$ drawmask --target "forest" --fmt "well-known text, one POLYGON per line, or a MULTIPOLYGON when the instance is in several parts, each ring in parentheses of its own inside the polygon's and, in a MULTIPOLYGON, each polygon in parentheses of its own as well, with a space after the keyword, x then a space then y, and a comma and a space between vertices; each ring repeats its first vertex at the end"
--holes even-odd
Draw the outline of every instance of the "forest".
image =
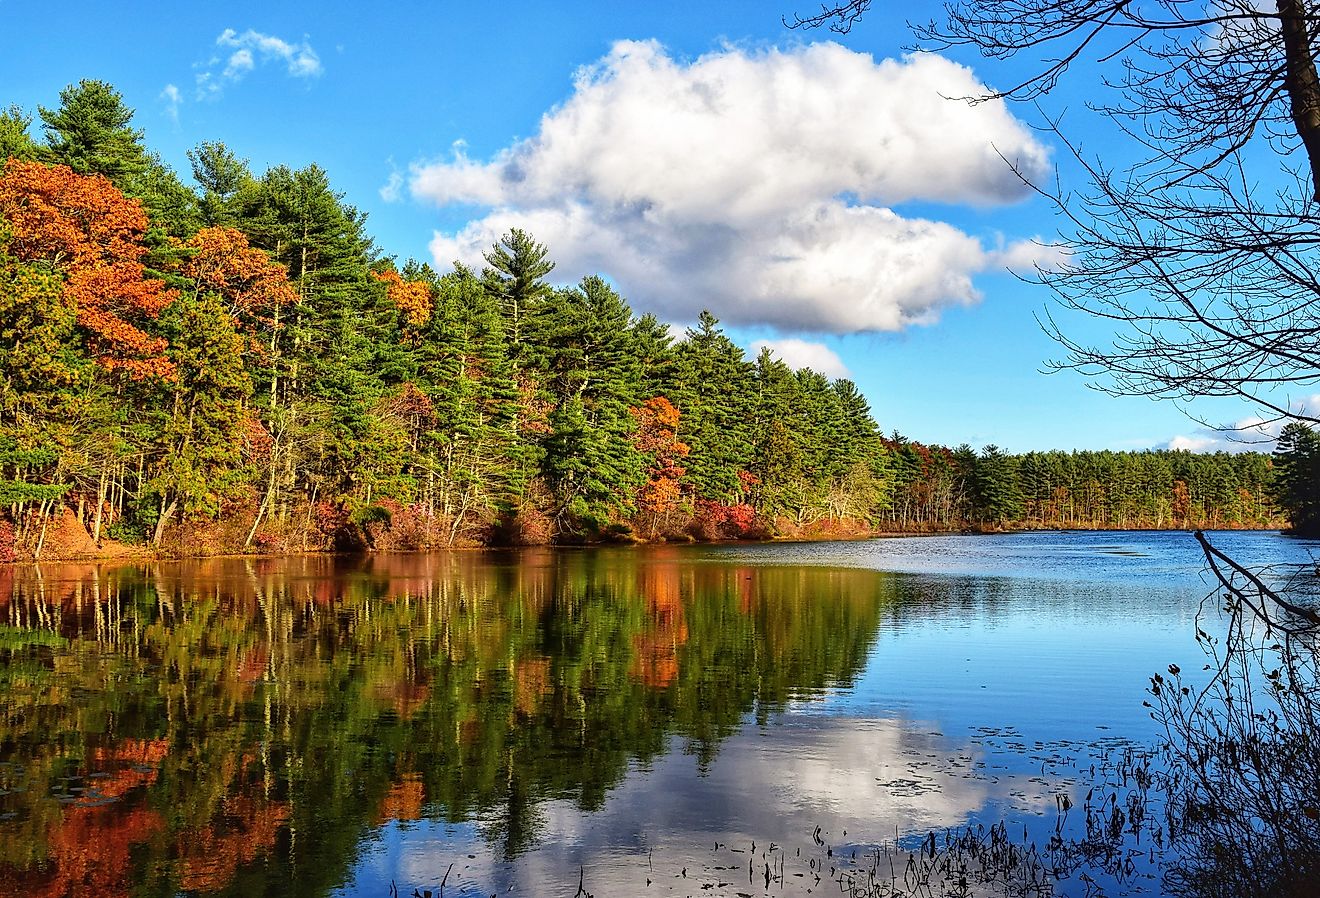
POLYGON ((767 351, 750 358, 707 312, 680 335, 651 314, 637 314, 605 277, 589 273, 565 287, 548 248, 516 228, 488 251, 482 270, 396 260, 372 242, 364 219, 317 165, 256 171, 220 141, 190 150, 191 185, 148 149, 118 91, 101 81, 80 81, 35 118, 14 106, 0 117, 0 560, 90 556, 112 549, 177 555, 619 541, 843 536, 939 530, 1023 528, 1274 528, 1314 529, 1320 516, 1320 438, 1303 423, 1288 426, 1273 456, 1257 453, 1061 451, 1025 453, 930 445, 883 431, 855 383, 786 365, 767 351))

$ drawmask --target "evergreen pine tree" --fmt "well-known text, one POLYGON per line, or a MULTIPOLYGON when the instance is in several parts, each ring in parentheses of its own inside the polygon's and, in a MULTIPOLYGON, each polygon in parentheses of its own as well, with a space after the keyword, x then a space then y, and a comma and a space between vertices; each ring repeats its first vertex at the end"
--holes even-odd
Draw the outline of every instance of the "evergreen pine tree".
POLYGON ((84 80, 60 92, 60 106, 55 109, 38 107, 46 139, 45 157, 55 163, 66 165, 79 174, 102 174, 127 193, 128 182, 146 171, 151 161, 142 143, 143 133, 130 125, 134 112, 125 105, 119 92, 104 81, 84 80))
POLYGON ((9 158, 34 159, 38 156, 40 149, 28 132, 33 118, 16 105, 12 105, 0 111, 0 170, 9 158))
POLYGON ((691 449, 687 461, 687 478, 698 498, 727 503, 741 500, 743 487, 738 474, 752 464, 754 451, 751 426, 755 418, 755 394, 752 365, 746 361, 740 348, 718 328, 718 319, 704 310, 699 317, 697 327, 687 329, 684 340, 675 347, 675 402, 682 414, 679 437, 691 449))
POLYGON ((484 255, 488 267, 484 270, 482 278, 487 290, 499 303, 506 320, 506 327, 516 361, 524 354, 524 346, 532 337, 526 331, 526 320, 535 316, 539 305, 551 295, 551 289, 544 279, 555 268, 555 263, 548 259, 548 249, 519 228, 514 228, 484 255))
POLYGON ((1278 501, 1288 513, 1293 532, 1306 536, 1320 535, 1320 436, 1314 429, 1294 421, 1282 429, 1274 455, 1278 501))

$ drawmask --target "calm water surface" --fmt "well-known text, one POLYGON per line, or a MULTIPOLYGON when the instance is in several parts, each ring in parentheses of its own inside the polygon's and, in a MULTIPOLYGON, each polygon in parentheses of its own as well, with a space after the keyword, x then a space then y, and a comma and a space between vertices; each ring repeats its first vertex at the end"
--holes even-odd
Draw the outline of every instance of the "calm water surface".
MULTIPOLYGON (((227 560, 137 567, 49 566, 0 570, 0 895, 412 895, 414 888, 452 895, 605 895, 837 894, 827 871, 876 842, 914 846, 930 831, 1003 821, 1034 840, 1054 831, 1058 796, 1085 792, 1096 760, 1158 735, 1141 705, 1148 676, 1172 663, 1201 668, 1192 626, 1206 593, 1198 545, 1185 533, 1055 533, 809 544, 472 553, 344 559, 227 560)), ((1220 547, 1251 564, 1305 561, 1320 545, 1257 532, 1216 534, 1220 547)), ((1107 894, 1159 894, 1158 878, 1138 875, 1107 894)), ((1080 882, 1063 882, 1060 894, 1085 894, 1080 882)))

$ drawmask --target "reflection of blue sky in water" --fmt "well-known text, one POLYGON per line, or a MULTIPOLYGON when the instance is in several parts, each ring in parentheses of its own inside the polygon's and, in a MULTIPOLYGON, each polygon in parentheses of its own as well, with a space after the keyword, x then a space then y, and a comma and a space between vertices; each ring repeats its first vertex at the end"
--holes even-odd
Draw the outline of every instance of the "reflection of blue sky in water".
MULTIPOLYGON (((550 801, 540 808, 541 836, 538 846, 511 865, 496 861, 475 828, 426 823, 389 827, 375 850, 363 856, 354 888, 365 895, 388 891, 390 880, 426 888, 440 884, 451 861, 456 863, 449 882, 484 887, 486 893, 573 894, 579 868, 586 867, 589 888, 599 895, 638 894, 645 886, 649 860, 653 892, 695 890, 731 852, 712 851, 716 842, 745 849, 753 842, 793 847, 808 845, 817 825, 836 845, 860 836, 884 820, 889 835, 958 826, 1011 789, 1022 789, 1018 803, 1035 811, 1055 807, 1046 785, 1009 777, 980 745, 965 739, 959 745, 920 726, 894 720, 841 720, 822 715, 789 713, 773 726, 749 725, 722 745, 718 756, 704 773, 676 739, 671 751, 646 768, 635 766, 598 812, 586 816, 569 801, 550 801)), ((739 887, 747 888, 745 869, 739 887)))
POLYGON ((834 864, 883 840, 891 846, 898 835, 909 848, 928 832, 1009 819, 1043 845, 1057 820, 1055 795, 1066 793, 1078 804, 1086 787, 1075 770, 1103 757, 1105 746, 1096 743, 1030 744, 1017 730, 984 728, 955 740, 916 723, 893 720, 841 719, 789 711, 775 726, 748 726, 726 742, 712 765, 703 773, 678 740, 652 765, 634 768, 597 813, 583 814, 571 801, 550 801, 539 808, 541 838, 535 848, 508 864, 495 856, 477 824, 456 826, 427 822, 388 825, 360 860, 350 894, 387 894, 391 883, 433 889, 448 877, 446 894, 574 895, 582 870, 588 890, 597 895, 671 894, 813 894, 839 887, 814 880, 812 863, 834 864), (783 860, 784 882, 765 888, 761 873, 771 844, 783 860))
MULTIPOLYGON (((1066 793, 1080 806, 1095 764, 1110 750, 1155 740, 1157 728, 1142 705, 1149 676, 1175 662, 1192 671, 1202 665, 1192 626, 1204 595, 1199 550, 1188 534, 1159 534, 1055 534, 693 549, 691 560, 843 564, 910 571, 894 575, 904 598, 887 613, 863 671, 852 686, 805 694, 762 727, 749 720, 702 770, 678 738, 650 765, 631 764, 628 774, 592 814, 563 799, 540 805, 537 846, 509 863, 497 858, 481 834, 481 822, 457 827, 428 822, 388 825, 360 859, 349 893, 387 895, 392 881, 405 890, 437 887, 453 863, 446 894, 574 895, 583 868, 586 888, 597 895, 768 893, 747 868, 751 843, 782 845, 787 878, 767 894, 828 894, 839 886, 812 880, 810 863, 834 863, 811 838, 818 826, 831 846, 913 839, 933 830, 1004 821, 1042 844, 1054 829, 1057 794, 1066 793)), ((1221 534, 1216 541, 1250 562, 1305 561, 1311 545, 1262 534, 1221 534)), ((1159 894, 1158 882, 1148 878, 1110 894, 1159 894)))
MULTIPOLYGON (((814 544, 783 543, 760 546, 717 546, 702 553, 713 560, 773 564, 786 562, 861 567, 894 572, 1110 583, 1124 587, 1129 610, 1136 610, 1133 592, 1165 587, 1181 591, 1209 585, 1200 548, 1190 531, 1042 531, 1026 533, 911 537, 814 544)), ((1221 531, 1208 534, 1215 545, 1239 561, 1249 565, 1305 561, 1311 552, 1320 556, 1320 541, 1282 538, 1276 534, 1245 531, 1221 531)))

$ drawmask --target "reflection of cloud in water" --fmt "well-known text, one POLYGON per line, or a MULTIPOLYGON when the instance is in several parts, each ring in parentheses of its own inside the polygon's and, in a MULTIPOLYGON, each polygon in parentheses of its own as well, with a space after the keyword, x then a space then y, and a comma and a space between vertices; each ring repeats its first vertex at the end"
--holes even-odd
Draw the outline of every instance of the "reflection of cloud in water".
POLYGON ((981 747, 975 742, 952 747, 944 736, 903 721, 788 715, 779 726, 748 726, 724 743, 713 764, 702 774, 694 757, 676 748, 645 767, 635 767, 596 813, 585 813, 567 799, 541 805, 538 847, 506 863, 477 834, 476 828, 423 823, 408 828, 388 827, 378 849, 363 855, 354 890, 366 894, 393 881, 408 888, 435 888, 453 863, 446 894, 508 893, 572 895, 584 867, 588 889, 598 894, 635 894, 651 879, 649 892, 683 888, 703 894, 723 894, 717 885, 731 869, 720 858, 739 867, 741 887, 747 888, 750 843, 758 842, 758 858, 770 841, 784 847, 788 858, 801 845, 800 865, 804 870, 817 826, 832 845, 891 840, 896 836, 962 826, 985 808, 1010 800, 1040 809, 1055 802, 1046 782, 988 776, 981 747), (715 890, 700 890, 703 875, 717 884, 715 890))

